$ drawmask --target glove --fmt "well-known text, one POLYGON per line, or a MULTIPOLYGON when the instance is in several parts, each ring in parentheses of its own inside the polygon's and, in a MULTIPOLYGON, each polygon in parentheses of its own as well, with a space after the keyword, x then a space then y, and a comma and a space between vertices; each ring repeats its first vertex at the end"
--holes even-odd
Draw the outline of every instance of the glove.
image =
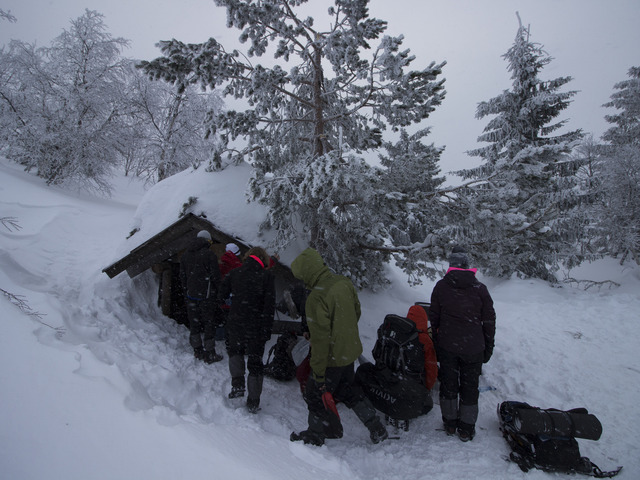
POLYGON ((483 359, 483 363, 487 364, 492 355, 493 351, 494 345, 486 345, 485 347, 483 359))

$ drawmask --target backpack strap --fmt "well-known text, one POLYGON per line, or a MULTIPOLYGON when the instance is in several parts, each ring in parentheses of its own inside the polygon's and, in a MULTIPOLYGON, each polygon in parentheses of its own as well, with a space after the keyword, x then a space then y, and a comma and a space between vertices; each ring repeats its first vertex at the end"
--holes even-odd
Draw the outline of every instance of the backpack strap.
POLYGON ((272 357, 274 355, 277 343, 277 342, 273 345, 272 345, 268 353, 267 359, 265 363, 265 365, 269 365, 271 363, 272 357))
POLYGON ((623 467, 622 466, 618 467, 614 470, 608 471, 603 471, 596 465, 591 462, 592 471, 591 475, 595 477, 596 478, 610 478, 614 477, 620 472, 623 467))

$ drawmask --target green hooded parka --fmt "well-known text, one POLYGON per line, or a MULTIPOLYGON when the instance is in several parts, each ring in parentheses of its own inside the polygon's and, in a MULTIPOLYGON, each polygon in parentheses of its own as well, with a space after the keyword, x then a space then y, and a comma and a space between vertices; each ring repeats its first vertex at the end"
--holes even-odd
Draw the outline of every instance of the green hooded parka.
POLYGON ((326 367, 342 367, 354 363, 363 350, 359 335, 358 324, 361 313, 361 306, 354 286, 347 277, 335 274, 325 265, 323 259, 315 249, 307 248, 292 262, 291 267, 294 276, 303 281, 310 291, 306 303, 306 315, 310 334, 311 352, 310 364, 314 378, 317 382, 324 382, 326 367))

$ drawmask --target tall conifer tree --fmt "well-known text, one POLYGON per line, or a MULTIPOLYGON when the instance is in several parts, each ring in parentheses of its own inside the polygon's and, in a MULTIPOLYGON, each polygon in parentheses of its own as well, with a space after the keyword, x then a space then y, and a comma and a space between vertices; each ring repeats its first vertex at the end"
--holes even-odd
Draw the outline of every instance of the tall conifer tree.
POLYGON ((612 125, 601 137, 608 143, 602 148, 603 154, 597 168, 602 203, 599 205, 598 216, 599 235, 597 243, 602 250, 613 255, 620 255, 623 262, 629 256, 640 265, 640 67, 631 67, 628 73, 630 79, 617 83, 614 87, 617 91, 610 96, 611 100, 603 106, 617 109, 616 114, 606 115, 605 119, 612 125))
POLYGON ((489 144, 468 153, 482 158, 482 166, 459 172, 464 178, 474 180, 473 186, 460 190, 457 199, 461 225, 460 238, 469 245, 476 262, 491 274, 503 276, 514 273, 551 280, 560 262, 573 264, 579 261, 576 244, 583 226, 583 219, 577 212, 581 194, 575 189, 577 164, 569 155, 572 148, 583 136, 581 129, 555 135, 551 134, 563 127, 567 120, 555 121, 560 113, 568 107, 575 91, 562 92, 561 88, 570 81, 571 77, 543 80, 539 77, 543 69, 552 60, 539 45, 531 41, 529 29, 520 25, 513 45, 504 56, 512 79, 512 88, 495 97, 478 105, 476 118, 492 117, 478 140, 489 144))
POLYGON ((277 246, 302 238, 321 252, 328 264, 351 276, 360 285, 375 285, 383 281, 383 266, 389 258, 389 251, 384 248, 393 238, 375 206, 384 201, 383 173, 363 160, 364 154, 382 147, 385 129, 397 131, 426 119, 444 97, 443 80, 437 80, 444 64, 432 63, 423 69, 409 70, 415 59, 402 45, 402 37, 383 36, 387 22, 369 17, 368 0, 336 0, 328 10, 330 21, 327 29, 317 28, 314 19, 300 13, 306 0, 215 0, 217 5, 226 7, 228 26, 241 30, 240 40, 248 44, 245 57, 235 50, 229 52, 213 38, 202 44, 191 45, 175 40, 160 43, 164 56, 141 65, 150 76, 176 82, 183 78, 212 88, 221 86, 224 95, 246 100, 247 109, 229 111, 211 118, 210 128, 226 143, 221 158, 243 160, 252 164, 255 173, 249 187, 251 198, 268 206, 268 226, 276 230, 277 246), (287 66, 254 63, 253 59, 268 53, 287 66))

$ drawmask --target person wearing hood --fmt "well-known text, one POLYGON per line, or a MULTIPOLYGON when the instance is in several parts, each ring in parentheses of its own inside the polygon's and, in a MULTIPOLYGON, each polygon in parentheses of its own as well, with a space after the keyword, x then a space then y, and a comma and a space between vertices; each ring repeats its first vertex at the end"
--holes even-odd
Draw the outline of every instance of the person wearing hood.
POLYGON ((218 300, 220 304, 225 303, 230 297, 231 301, 226 327, 227 337, 227 351, 229 358, 229 369, 231 376, 231 391, 228 398, 237 398, 245 395, 245 355, 247 358, 246 367, 248 371, 246 386, 247 394, 246 408, 252 413, 258 413, 264 377, 264 366, 263 359, 265 344, 270 338, 274 319, 275 307, 275 282, 272 272, 268 271, 269 257, 266 251, 260 247, 254 247, 246 252, 241 266, 230 271, 221 284, 218 300))
POLYGON ((368 428, 372 442, 377 443, 389 437, 386 429, 378 417, 374 408, 360 387, 354 384, 354 362, 361 355, 363 348, 359 335, 358 324, 361 312, 361 307, 355 287, 347 277, 335 274, 325 265, 323 259, 315 249, 307 248, 292 262, 291 267, 294 276, 302 281, 310 292, 306 300, 305 311, 308 326, 311 356, 310 361, 311 372, 304 390, 304 398, 308 407, 308 429, 297 433, 293 431, 289 439, 319 446, 324 444, 326 428, 333 420, 328 410, 333 401, 341 402, 353 411, 364 425, 368 428))
POLYGON ((444 278, 437 282, 432 292, 429 313, 434 343, 440 365, 440 406, 446 433, 450 435, 457 433, 462 442, 472 440, 475 435, 475 424, 478 416, 479 380, 483 364, 488 362, 493 352, 496 316, 492 299, 486 286, 477 280, 475 276, 477 269, 469 267, 469 258, 463 247, 455 246, 449 258, 449 268, 444 278))
POLYGON ((216 319, 218 315, 217 294, 220 281, 220 275, 217 257, 211 249, 211 234, 207 231, 202 229, 180 258, 180 274, 185 296, 190 332, 189 341, 194 350, 194 358, 210 363, 221 361, 224 357, 216 353, 215 340, 216 319))

